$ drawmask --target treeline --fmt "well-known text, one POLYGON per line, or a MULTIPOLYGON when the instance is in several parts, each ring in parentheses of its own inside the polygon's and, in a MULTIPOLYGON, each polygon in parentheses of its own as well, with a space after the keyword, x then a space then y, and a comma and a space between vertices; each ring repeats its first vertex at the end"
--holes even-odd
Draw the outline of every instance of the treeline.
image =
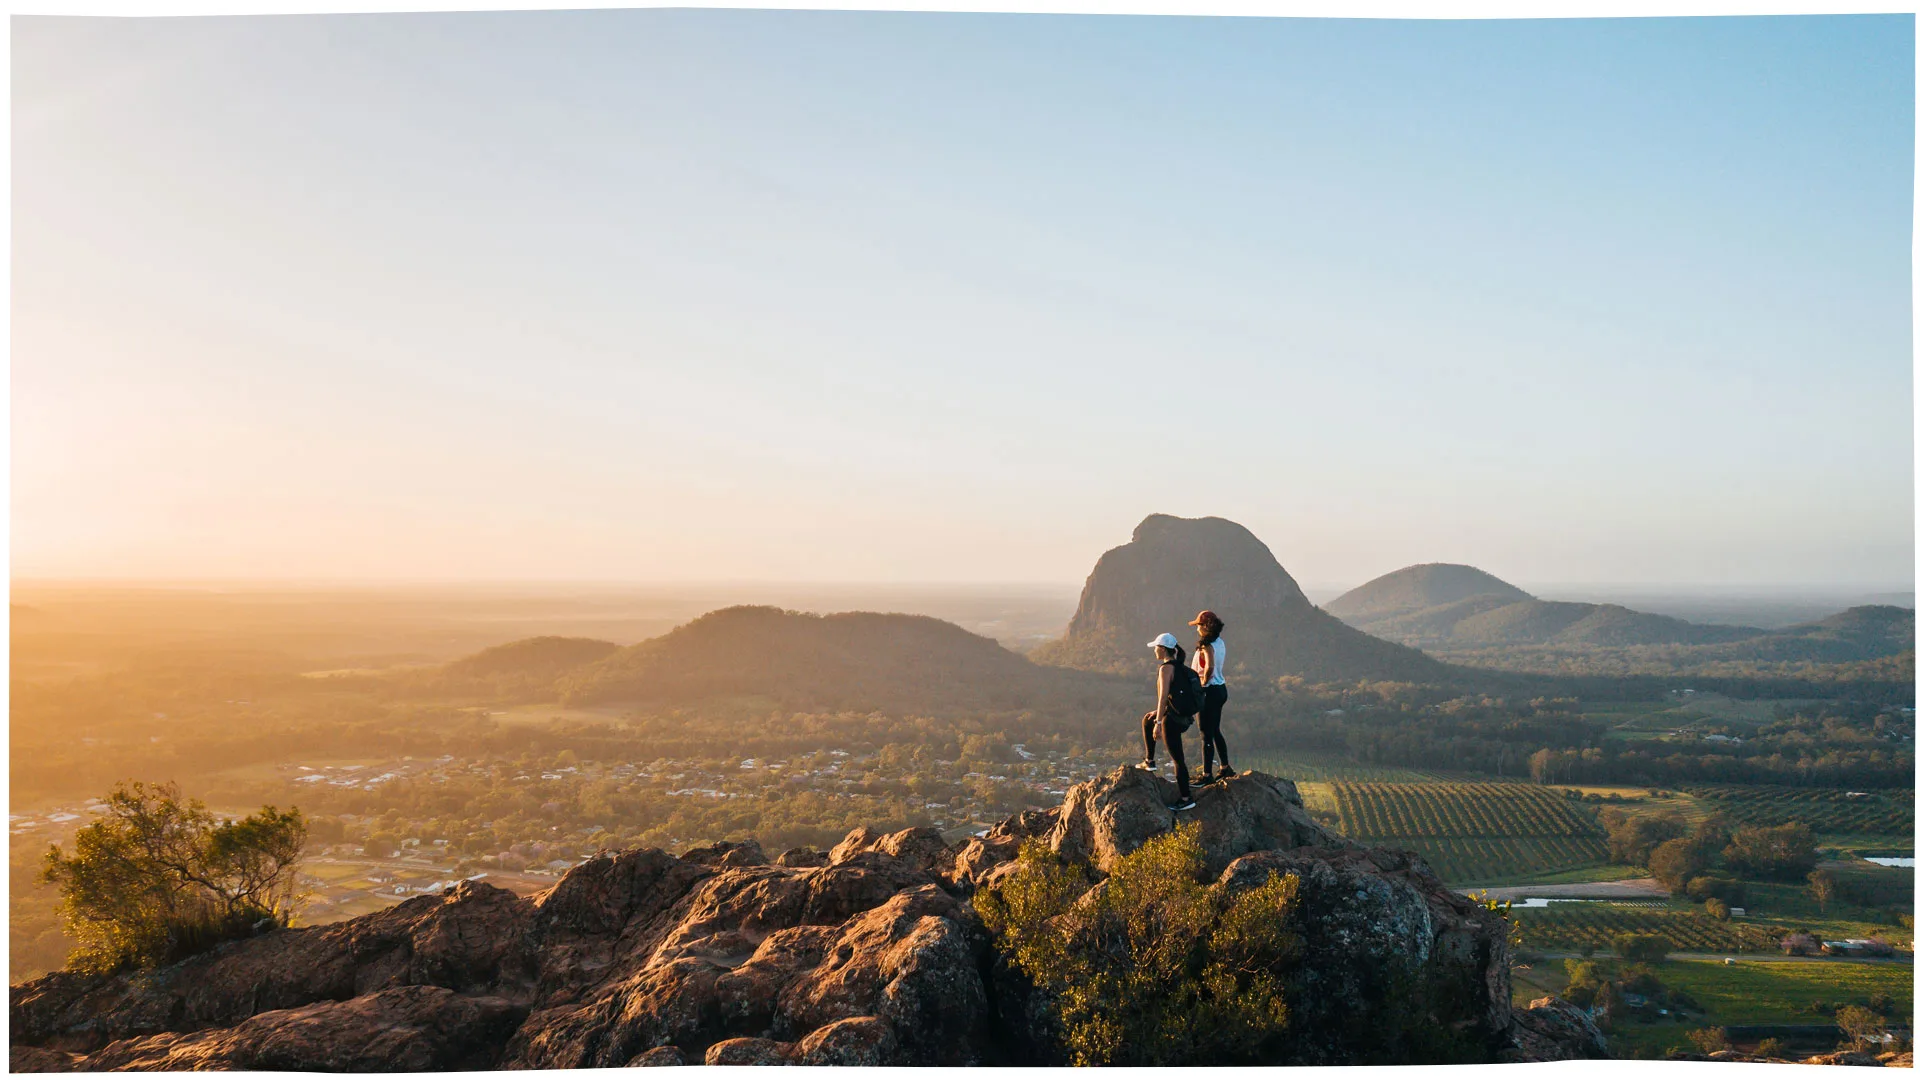
POLYGON ((1706 737, 1733 729, 1728 725, 1703 722, 1694 734, 1678 741, 1631 740, 1611 735, 1611 724, 1583 715, 1583 702, 1561 696, 1517 700, 1486 695, 1453 696, 1451 688, 1399 683, 1362 683, 1344 689, 1281 679, 1270 688, 1235 688, 1232 708, 1250 750, 1311 752, 1359 762, 1529 778, 1537 782, 1679 786, 1691 783, 1731 783, 1888 789, 1911 787, 1914 766, 1912 717, 1897 715, 1870 701, 1821 702, 1749 729, 1738 741, 1706 737))

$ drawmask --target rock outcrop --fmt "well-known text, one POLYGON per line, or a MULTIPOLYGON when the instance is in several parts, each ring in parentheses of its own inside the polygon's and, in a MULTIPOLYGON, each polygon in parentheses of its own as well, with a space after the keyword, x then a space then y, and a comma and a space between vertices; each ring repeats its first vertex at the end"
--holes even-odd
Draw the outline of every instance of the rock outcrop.
MULTIPOLYGON (((1062 807, 1020 814, 955 850, 930 830, 855 831, 829 853, 797 849, 770 861, 756 843, 722 844, 677 856, 646 849, 594 857, 531 899, 474 881, 336 925, 269 932, 152 972, 103 976, 57 973, 12 988, 12 1065, 15 1071, 208 1068, 361 1071, 733 1064, 1016 1065, 1060 1060, 1045 999, 1003 961, 967 899, 1013 870, 1021 843, 1035 840, 1094 872, 1173 826, 1167 780, 1126 768, 1071 789, 1062 807)), ((1230 890, 1257 885, 1274 872, 1298 874, 1301 953, 1289 974, 1297 1063, 1448 1059, 1541 1060, 1604 1055, 1604 1044, 1583 1013, 1555 1001, 1511 1009, 1504 925, 1496 914, 1451 892, 1412 854, 1360 848, 1313 823, 1290 782, 1252 773, 1200 791, 1197 820, 1208 871, 1230 890)))
POLYGON ((1444 682, 1455 672, 1417 650, 1366 635, 1313 605, 1264 543, 1242 526, 1221 518, 1186 519, 1154 513, 1137 525, 1130 542, 1105 553, 1095 565, 1064 637, 1032 651, 1036 662, 1101 671, 1144 670, 1152 662, 1146 643, 1160 632, 1173 632, 1191 647, 1192 635, 1185 624, 1201 609, 1214 609, 1225 619, 1229 674, 1242 670, 1263 676, 1300 675, 1313 680, 1367 678, 1444 682))

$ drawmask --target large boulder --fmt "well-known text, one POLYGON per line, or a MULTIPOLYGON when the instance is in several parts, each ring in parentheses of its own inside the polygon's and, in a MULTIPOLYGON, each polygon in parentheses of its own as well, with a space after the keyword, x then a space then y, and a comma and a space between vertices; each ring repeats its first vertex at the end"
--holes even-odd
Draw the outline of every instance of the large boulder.
POLYGON ((230 1026, 261 1013, 353 998, 405 986, 436 986, 460 993, 524 995, 536 982, 538 959, 528 935, 536 905, 482 882, 466 882, 442 895, 418 897, 376 913, 323 927, 283 930, 229 944, 151 973, 106 977, 59 972, 11 988, 12 1042, 87 1054, 122 1039, 230 1026))
POLYGON ((1288 850, 1301 846, 1345 847, 1351 844, 1312 820, 1292 782, 1257 772, 1244 773, 1212 785, 1192 789, 1197 808, 1177 814, 1167 808, 1178 792, 1174 783, 1140 768, 1122 768, 1070 789, 1046 842, 1065 859, 1084 861, 1103 871, 1116 859, 1180 824, 1197 823, 1208 872, 1216 875, 1235 858, 1253 851, 1288 850))
POLYGON ((499 1064, 498 1049, 525 1014, 525 1007, 499 997, 462 995, 438 986, 410 985, 336 1002, 259 1013, 233 1026, 182 1034, 170 1032, 112 1043, 86 1058, 85 1070, 181 1071, 214 1069, 349 1072, 427 1071, 492 1068, 499 1064))
POLYGON ((1275 875, 1293 875, 1299 880, 1289 920, 1299 947, 1287 969, 1290 1061, 1296 1064, 1344 1064, 1361 1062, 1486 1060, 1504 1051, 1512 1025, 1506 926, 1501 916, 1448 890, 1417 855, 1381 849, 1308 847, 1287 851, 1261 851, 1236 859, 1219 878, 1230 892, 1255 887, 1275 875))
POLYGON ((1586 1011, 1562 999, 1543 997, 1532 1000, 1526 1010, 1515 1010, 1511 1048, 1504 1060, 1537 1062, 1580 1059, 1607 1058, 1608 1050, 1605 1038, 1586 1011))

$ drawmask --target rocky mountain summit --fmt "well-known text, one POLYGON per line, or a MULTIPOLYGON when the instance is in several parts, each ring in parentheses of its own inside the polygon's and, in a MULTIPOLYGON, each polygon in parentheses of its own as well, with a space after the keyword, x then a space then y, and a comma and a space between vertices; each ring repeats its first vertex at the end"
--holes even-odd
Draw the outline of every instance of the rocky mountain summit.
MULTIPOLYGON (((927 828, 886 834, 857 829, 829 853, 800 848, 769 858, 754 842, 721 844, 675 856, 653 849, 598 855, 530 899, 475 881, 338 924, 267 932, 153 972, 96 976, 59 972, 11 988, 13 1070, 196 1069, 368 1071, 708 1064, 1049 1064, 1063 1061, 1046 997, 1004 960, 969 901, 1016 870, 1020 844, 1032 838, 1094 874, 1175 826, 1169 782, 1138 769, 1121 769, 1070 789, 1061 806, 1012 818, 955 849, 927 828)), ((1285 985, 1291 1024, 1276 1063, 1379 1062, 1397 1044, 1388 1029, 1443 1036, 1456 1059, 1530 1061, 1605 1056, 1605 1043, 1582 1012, 1552 999, 1512 1008, 1505 924, 1499 915, 1447 889, 1415 855, 1354 845, 1312 821, 1291 782, 1251 772, 1201 791, 1195 812, 1206 871, 1227 892, 1258 886, 1274 871, 1299 875, 1292 927, 1301 946, 1274 969, 1285 985)))
POLYGON ((1313 605, 1269 548, 1242 525, 1217 517, 1189 519, 1153 513, 1136 526, 1130 541, 1103 554, 1085 583, 1079 605, 1063 638, 1037 648, 1031 655, 1037 662, 1092 670, 1128 671, 1152 665, 1145 643, 1159 633, 1172 631, 1191 644, 1187 623, 1201 609, 1216 610, 1225 621, 1229 673, 1239 670, 1261 675, 1297 675, 1316 680, 1370 678, 1442 682, 1456 673, 1417 650, 1369 636, 1313 605))

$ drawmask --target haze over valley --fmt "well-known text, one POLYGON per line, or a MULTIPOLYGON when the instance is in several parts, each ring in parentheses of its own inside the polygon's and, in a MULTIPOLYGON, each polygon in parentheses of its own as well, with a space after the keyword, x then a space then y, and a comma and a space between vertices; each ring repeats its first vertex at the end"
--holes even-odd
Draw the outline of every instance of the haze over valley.
POLYGON ((668 9, 13 21, 9 776, 12 1071, 228 1069, 341 1072, 693 1064, 1100 1065, 1496 1064, 1599 1057, 1911 1064, 1915 735, 1913 317, 1914 18, 1906 16, 1429 20, 668 9))

